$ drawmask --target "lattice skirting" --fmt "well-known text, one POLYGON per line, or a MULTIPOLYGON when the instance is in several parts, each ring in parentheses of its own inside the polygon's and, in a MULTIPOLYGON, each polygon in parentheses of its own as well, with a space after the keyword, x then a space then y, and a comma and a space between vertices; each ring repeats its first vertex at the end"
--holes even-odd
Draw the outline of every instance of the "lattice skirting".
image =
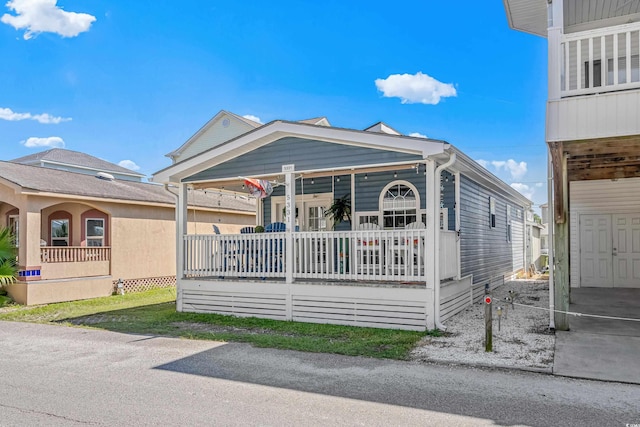
MULTIPOLYGON (((125 293, 134 293, 146 291, 154 289, 172 287, 176 286, 176 276, 164 276, 162 277, 155 277, 123 280, 123 285, 125 293)), ((117 286, 118 280, 113 280, 114 292, 118 292, 117 286)))

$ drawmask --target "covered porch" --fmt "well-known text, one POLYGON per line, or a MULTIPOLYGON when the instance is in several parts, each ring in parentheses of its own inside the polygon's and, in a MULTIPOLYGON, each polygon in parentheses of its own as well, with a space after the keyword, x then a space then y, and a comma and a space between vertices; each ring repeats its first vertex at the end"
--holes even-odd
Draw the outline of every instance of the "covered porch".
POLYGON ((445 142, 373 132, 348 130, 286 122, 273 122, 155 174, 153 181, 177 184, 177 310, 182 311, 207 312, 313 322, 421 330, 442 327, 440 322, 472 302, 472 277, 461 278, 459 228, 460 169, 456 164, 457 151, 445 142), (215 234, 215 226, 206 234, 187 234, 187 195, 193 191, 247 193, 246 179, 267 181, 274 191, 258 199, 256 227, 239 234, 215 234), (333 215, 335 203, 347 201, 348 207, 340 216, 333 215))

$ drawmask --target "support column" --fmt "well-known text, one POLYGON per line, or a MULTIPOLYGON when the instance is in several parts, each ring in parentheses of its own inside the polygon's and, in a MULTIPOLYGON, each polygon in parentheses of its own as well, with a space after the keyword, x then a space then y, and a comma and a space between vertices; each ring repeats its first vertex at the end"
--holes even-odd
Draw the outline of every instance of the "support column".
POLYGON ((432 191, 435 187, 435 162, 428 158, 425 163, 426 169, 426 221, 426 237, 425 248, 426 248, 425 259, 426 287, 428 294, 426 310, 427 318, 427 329, 435 329, 435 284, 436 280, 435 273, 436 254, 433 253, 435 246, 436 232, 438 232, 439 212, 434 210, 437 202, 432 191))
POLYGON ((293 317, 292 302, 292 286, 294 279, 293 275, 294 265, 294 240, 293 235, 295 228, 295 195, 296 191, 295 182, 295 164, 282 165, 282 170, 285 174, 285 205, 286 227, 285 250, 285 279, 288 286, 288 292, 286 298, 286 319, 291 321, 293 317))
POLYGON ((561 40, 563 33, 563 0, 553 0, 548 6, 548 33, 547 37, 548 43, 548 100, 555 100, 560 99, 561 90, 562 66, 562 57, 565 53, 562 51, 561 40))
MULTIPOLYGON (((554 240, 554 299, 556 310, 565 311, 569 311, 570 296, 569 273, 569 222, 567 218, 566 209, 568 205, 568 191, 567 156, 561 153, 561 159, 559 167, 554 163, 554 181, 555 187, 554 195, 555 215, 554 240)), ((555 330, 569 330, 569 322, 567 314, 555 312, 555 330)))
POLYGON ((41 280, 41 251, 40 247, 41 231, 41 215, 40 206, 35 204, 32 200, 26 200, 26 203, 19 205, 19 237, 18 260, 18 280, 24 282, 36 281, 41 280))
POLYGON ((184 237, 187 233, 188 213, 188 191, 187 184, 180 182, 178 190, 178 199, 175 213, 176 221, 176 258, 177 262, 176 267, 176 284, 177 288, 176 299, 176 310, 179 312, 183 311, 182 292, 180 284, 181 281, 184 277, 185 255, 185 250, 184 237))

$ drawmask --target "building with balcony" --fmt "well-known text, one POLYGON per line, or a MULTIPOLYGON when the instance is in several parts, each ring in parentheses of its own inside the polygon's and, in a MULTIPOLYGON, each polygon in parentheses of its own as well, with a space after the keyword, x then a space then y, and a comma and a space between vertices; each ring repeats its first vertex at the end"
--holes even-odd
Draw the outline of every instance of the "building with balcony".
MULTIPOLYGON (((546 136, 553 178, 553 190, 549 200, 549 229, 553 255, 553 274, 555 309, 568 311, 571 288, 594 287, 623 288, 640 288, 640 163, 640 1, 620 0, 503 0, 511 28, 548 38, 548 96, 546 122, 546 136)), ((570 328, 567 314, 558 311, 555 316, 555 328, 563 330, 570 328)))

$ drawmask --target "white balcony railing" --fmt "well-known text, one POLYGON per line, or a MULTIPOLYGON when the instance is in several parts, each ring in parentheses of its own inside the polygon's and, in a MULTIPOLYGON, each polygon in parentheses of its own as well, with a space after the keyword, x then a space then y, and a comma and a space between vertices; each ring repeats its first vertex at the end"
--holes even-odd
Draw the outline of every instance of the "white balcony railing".
POLYGON ((66 246, 49 246, 40 248, 41 260, 42 263, 72 263, 79 262, 102 261, 110 261, 111 248, 109 247, 66 246))
POLYGON ((565 97, 640 88, 640 22, 612 27, 607 27, 599 29, 564 35, 561 40, 560 56, 562 69, 560 79, 561 96, 565 97))
MULTIPOLYGON (((426 277, 425 261, 431 251, 426 245, 426 230, 376 230, 337 232, 296 232, 293 236, 294 263, 293 267, 293 277, 303 279, 399 281, 424 281, 426 277)), ((184 272, 187 277, 229 277, 284 278, 288 267, 285 263, 286 257, 286 233, 261 233, 255 234, 221 235, 184 235, 184 272)), ((440 278, 445 279, 457 276, 458 268, 456 233, 443 231, 441 237, 440 278)))

